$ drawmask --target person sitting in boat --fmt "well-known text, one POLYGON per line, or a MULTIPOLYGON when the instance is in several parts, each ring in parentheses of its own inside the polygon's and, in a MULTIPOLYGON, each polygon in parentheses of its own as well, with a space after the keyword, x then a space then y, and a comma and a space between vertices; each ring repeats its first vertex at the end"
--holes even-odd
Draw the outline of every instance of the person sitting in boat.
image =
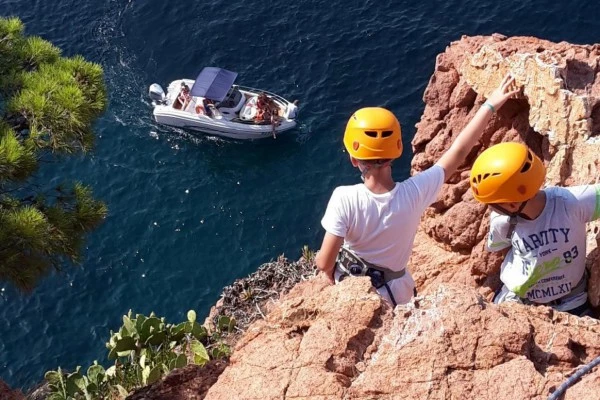
POLYGON ((208 117, 212 117, 214 113, 213 110, 214 106, 214 102, 212 100, 205 98, 202 100, 205 112, 208 117))
POLYGON ((265 93, 260 93, 257 98, 256 105, 257 113, 256 111, 255 121, 260 122, 266 119, 266 115, 265 114, 267 110, 267 99, 268 99, 265 93))
POLYGON ((265 107, 267 104, 268 98, 264 92, 262 92, 258 95, 257 100, 257 106, 261 108, 265 107))
POLYGON ((183 82, 182 81, 181 88, 181 89, 177 99, 178 101, 181 105, 181 110, 185 110, 191 100, 191 98, 190 89, 188 85, 183 82))
POLYGON ((271 113, 270 118, 271 125, 272 129, 272 134, 273 138, 276 138, 276 129, 278 125, 279 127, 280 122, 279 115, 278 117, 277 113, 271 113))
POLYGON ((265 107, 265 103, 266 95, 263 93, 261 93, 257 96, 256 101, 256 113, 254 117, 254 118, 256 122, 260 122, 264 120, 265 107))
POLYGON ((278 114, 279 108, 275 102, 269 97, 264 93, 260 93, 257 99, 257 113, 255 118, 258 122, 267 121, 271 122, 271 124, 275 124, 275 120, 278 120, 278 114))

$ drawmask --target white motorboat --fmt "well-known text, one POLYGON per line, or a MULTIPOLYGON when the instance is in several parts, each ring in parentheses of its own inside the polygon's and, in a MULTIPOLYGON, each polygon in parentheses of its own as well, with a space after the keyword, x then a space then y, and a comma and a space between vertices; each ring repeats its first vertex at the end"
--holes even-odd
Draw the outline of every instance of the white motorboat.
POLYGON ((155 83, 150 86, 149 93, 154 108, 153 115, 156 122, 167 125, 235 139, 253 139, 271 137, 295 127, 298 110, 296 102, 291 102, 278 95, 262 90, 234 85, 237 73, 220 68, 205 67, 195 80, 185 79, 176 80, 170 83, 165 94, 161 86, 155 83))

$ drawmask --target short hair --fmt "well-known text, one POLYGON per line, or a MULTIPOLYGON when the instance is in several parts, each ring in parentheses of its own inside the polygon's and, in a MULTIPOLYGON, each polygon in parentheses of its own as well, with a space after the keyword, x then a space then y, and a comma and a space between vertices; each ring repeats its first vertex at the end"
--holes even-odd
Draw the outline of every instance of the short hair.
POLYGON ((367 165, 376 167, 378 166, 382 166, 393 161, 392 159, 372 159, 370 160, 358 160, 359 162, 367 165))

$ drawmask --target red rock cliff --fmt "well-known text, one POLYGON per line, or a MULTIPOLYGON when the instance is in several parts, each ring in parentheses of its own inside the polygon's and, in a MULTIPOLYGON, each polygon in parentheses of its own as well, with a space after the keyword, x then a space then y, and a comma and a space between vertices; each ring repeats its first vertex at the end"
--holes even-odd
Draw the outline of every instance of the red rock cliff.
MULTIPOLYGON (((424 95, 425 110, 412 143, 414 148, 413 171, 421 171, 434 163, 508 71, 524 86, 522 97, 509 101, 491 121, 479 147, 473 149, 466 164, 443 189, 441 197, 424 215, 410 266, 422 294, 412 303, 392 309, 371 289, 367 278, 352 279, 331 287, 320 277, 300 284, 273 306, 265 318, 252 324, 236 346, 229 364, 206 394, 193 398, 225 399, 544 399, 577 368, 600 355, 600 323, 588 317, 580 319, 548 308, 506 304, 499 306, 488 303, 492 293, 498 286, 499 258, 484 252, 483 239, 488 227, 486 209, 472 199, 467 179, 469 166, 483 148, 500 141, 513 140, 527 143, 548 164, 548 184, 574 185, 597 182, 600 127, 599 45, 581 46, 523 37, 509 38, 496 35, 489 37, 465 37, 451 44, 437 59, 435 70, 424 95)), ((591 372, 568 391, 564 399, 600 399, 600 372, 591 372)), ((597 225, 590 223, 588 252, 591 272, 591 299, 598 305, 600 298, 600 276, 597 266, 597 225)))
MULTIPOLYGON (((491 145, 503 141, 518 141, 526 143, 545 161, 548 169, 546 184, 575 185, 599 182, 598 156, 600 149, 600 45, 580 46, 562 42, 558 44, 530 37, 506 37, 495 35, 491 37, 463 37, 460 41, 452 43, 437 59, 434 73, 424 94, 425 109, 412 143, 415 155, 412 162, 413 173, 433 165, 507 72, 512 74, 523 88, 523 95, 507 103, 490 122, 479 147, 474 148, 463 168, 444 187, 438 201, 427 211, 417 238, 411 268, 419 285, 424 288, 444 282, 457 282, 481 288, 480 292, 488 296, 499 286, 498 275, 501 256, 487 253, 484 248, 484 238, 489 226, 485 207, 474 200, 469 188, 468 177, 469 167, 480 152, 491 145)), ((600 269, 591 267, 597 265, 597 244, 598 222, 589 225, 588 244, 591 298, 594 305, 600 304, 600 269)))

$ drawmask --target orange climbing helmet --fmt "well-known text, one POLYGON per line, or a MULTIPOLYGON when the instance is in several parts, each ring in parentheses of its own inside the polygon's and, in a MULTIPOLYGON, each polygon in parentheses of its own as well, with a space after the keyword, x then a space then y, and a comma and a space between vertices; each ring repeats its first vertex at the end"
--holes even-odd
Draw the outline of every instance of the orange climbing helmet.
POLYGON ((401 128, 398 120, 393 113, 386 109, 378 107, 368 107, 357 110, 350 118, 346 126, 343 142, 349 154, 353 157, 359 160, 395 159, 401 156, 403 148, 401 137, 401 128))
POLYGON ((524 144, 513 142, 506 142, 492 146, 480 154, 472 166, 470 177, 470 183, 475 199, 483 203, 524 202, 534 197, 541 187, 545 179, 545 168, 542 161, 524 144))

